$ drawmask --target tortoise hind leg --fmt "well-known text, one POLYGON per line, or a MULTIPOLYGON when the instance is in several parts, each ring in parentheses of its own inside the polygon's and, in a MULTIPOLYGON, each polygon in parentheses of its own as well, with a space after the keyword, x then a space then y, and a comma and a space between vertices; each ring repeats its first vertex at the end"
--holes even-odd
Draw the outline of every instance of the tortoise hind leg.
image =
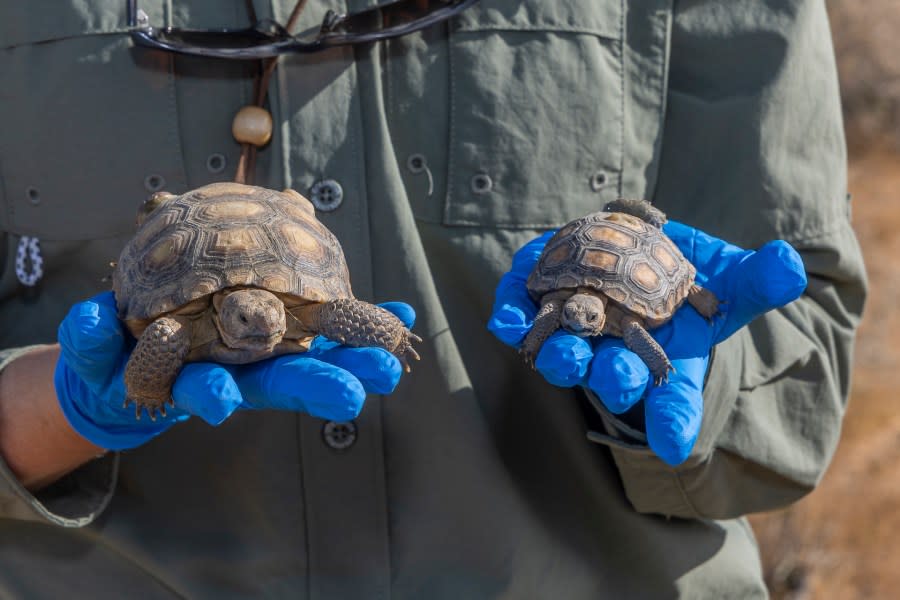
POLYGON ((668 373, 675 370, 662 348, 637 319, 627 318, 623 324, 622 337, 626 347, 636 354, 649 368, 655 384, 659 385, 668 380, 668 373))
POLYGON ((686 298, 689 304, 695 308, 700 314, 708 320, 712 319, 719 311, 719 300, 711 291, 695 284, 691 288, 686 298))
POLYGON ((645 200, 637 199, 632 199, 621 198, 608 202, 604 208, 604 212, 620 212, 634 216, 650 224, 655 227, 660 228, 667 222, 667 218, 664 212, 655 207, 645 200))
POLYGON ((191 333, 190 320, 169 316, 159 318, 148 325, 141 335, 135 348, 130 357, 125 370, 126 397, 124 403, 126 407, 132 402, 136 404, 135 413, 136 419, 140 419, 142 409, 146 409, 151 419, 155 420, 157 411, 164 416, 166 403, 174 405, 171 394, 172 387, 190 348, 191 333))

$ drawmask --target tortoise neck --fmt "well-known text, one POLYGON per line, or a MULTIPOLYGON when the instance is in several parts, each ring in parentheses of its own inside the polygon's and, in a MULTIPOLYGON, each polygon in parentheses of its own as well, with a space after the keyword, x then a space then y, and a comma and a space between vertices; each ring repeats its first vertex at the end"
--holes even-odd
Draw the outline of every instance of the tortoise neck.
POLYGON ((320 330, 326 309, 327 303, 318 303, 314 302, 290 308, 286 311, 287 337, 294 338, 304 337, 320 330))

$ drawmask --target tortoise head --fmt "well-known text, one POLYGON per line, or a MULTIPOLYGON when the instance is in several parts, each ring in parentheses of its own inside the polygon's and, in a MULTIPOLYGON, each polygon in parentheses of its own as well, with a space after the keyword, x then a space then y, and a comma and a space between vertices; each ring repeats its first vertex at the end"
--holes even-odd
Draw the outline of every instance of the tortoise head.
POLYGON ((215 310, 215 323, 224 343, 231 348, 249 350, 260 353, 260 356, 272 351, 277 344, 281 342, 286 331, 286 320, 283 302, 275 295, 265 290, 252 288, 223 290, 212 297, 215 310))
POLYGON ((570 332, 580 337, 596 336, 601 334, 606 320, 604 303, 597 295, 586 293, 575 293, 567 299, 563 306, 561 321, 563 327, 570 332))

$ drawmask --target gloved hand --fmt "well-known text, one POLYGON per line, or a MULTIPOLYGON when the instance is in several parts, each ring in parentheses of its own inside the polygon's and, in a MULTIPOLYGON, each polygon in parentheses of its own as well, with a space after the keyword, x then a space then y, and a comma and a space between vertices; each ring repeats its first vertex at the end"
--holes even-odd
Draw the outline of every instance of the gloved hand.
MULTIPOLYGON (((712 348, 759 315, 788 303, 800 296, 806 286, 806 275, 799 254, 783 240, 769 242, 756 251, 742 249, 683 224, 669 221, 663 229, 697 269, 697 283, 713 292, 721 300, 720 313, 709 322, 686 303, 678 310, 672 320, 651 333, 664 349, 675 370, 661 386, 653 386, 648 368, 638 356, 626 348, 620 337, 582 338, 558 330, 542 346, 535 364, 536 369, 552 384, 565 387, 581 385, 593 390, 611 412, 619 415, 643 399, 646 430, 649 445, 662 460, 673 466, 680 464, 687 458, 699 434, 703 410, 702 391, 712 348)), ((543 248, 554 232, 549 232, 522 247, 514 256, 512 269, 501 278, 488 328, 499 340, 518 348, 530 329, 538 308, 528 294, 525 283, 543 248)))
MULTIPOLYGON (((134 406, 125 409, 124 370, 134 343, 117 318, 114 297, 110 291, 72 306, 58 330, 61 352, 55 375, 56 390, 61 408, 72 426, 84 437, 103 448, 114 450, 139 446, 176 423, 195 415, 214 425, 220 424, 237 409, 279 409, 303 412, 326 419, 344 421, 355 418, 361 410, 366 393, 385 394, 393 391, 403 371, 399 359, 382 348, 349 348, 319 337, 314 340, 308 352, 281 356, 247 365, 223 365, 200 362, 185 364, 173 387, 174 407, 168 407, 167 414, 152 421, 146 414, 136 420, 134 406)), ((411 327, 415 319, 414 309, 403 303, 386 303, 381 305, 411 327)))

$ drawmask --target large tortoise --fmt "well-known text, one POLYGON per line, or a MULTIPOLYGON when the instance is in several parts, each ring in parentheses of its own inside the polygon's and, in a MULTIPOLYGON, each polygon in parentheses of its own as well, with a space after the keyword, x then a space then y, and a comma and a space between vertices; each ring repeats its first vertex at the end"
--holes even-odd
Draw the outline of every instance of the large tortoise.
POLYGON ((313 204, 292 189, 281 192, 233 183, 215 183, 178 196, 163 192, 155 194, 140 208, 137 232, 122 251, 112 277, 119 317, 138 341, 125 370, 126 405, 135 402, 137 419, 145 408, 153 419, 158 411, 164 415, 174 381, 184 362, 206 360, 235 364, 257 361, 271 356, 306 351, 313 337, 318 334, 351 346, 381 346, 396 355, 408 372, 408 358, 419 359, 410 342, 422 340, 386 309, 353 298, 343 250, 335 236, 315 218, 313 204))
POLYGON ((529 293, 540 307, 532 329, 524 341, 521 351, 527 363, 533 367, 535 358, 542 344, 555 331, 561 327, 578 336, 614 335, 623 338, 624 343, 646 363, 657 385, 665 380, 672 366, 663 349, 648 332, 668 321, 685 300, 708 320, 717 313, 719 301, 714 294, 695 283, 696 270, 661 229, 667 218, 662 212, 643 200, 621 199, 606 204, 603 211, 586 215, 562 227, 547 243, 527 282, 529 293))

